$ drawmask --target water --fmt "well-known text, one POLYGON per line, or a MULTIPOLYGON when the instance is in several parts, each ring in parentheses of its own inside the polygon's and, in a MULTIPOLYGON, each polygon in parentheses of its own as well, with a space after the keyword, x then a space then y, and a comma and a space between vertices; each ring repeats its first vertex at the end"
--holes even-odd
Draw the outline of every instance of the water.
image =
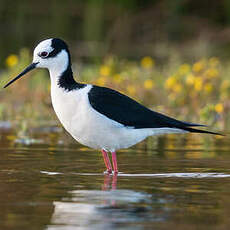
POLYGON ((78 144, 65 134, 59 133, 58 129, 42 129, 32 133, 26 138, 18 138, 9 130, 1 131, 0 148, 0 229, 21 229, 25 230, 42 229, 48 230, 97 229, 123 229, 127 230, 154 229, 208 229, 229 229, 230 219, 230 143, 227 137, 217 139, 205 136, 203 140, 201 135, 173 135, 166 137, 151 138, 131 149, 118 152, 118 160, 121 173, 117 176, 103 175, 104 165, 100 152, 86 148, 78 144))

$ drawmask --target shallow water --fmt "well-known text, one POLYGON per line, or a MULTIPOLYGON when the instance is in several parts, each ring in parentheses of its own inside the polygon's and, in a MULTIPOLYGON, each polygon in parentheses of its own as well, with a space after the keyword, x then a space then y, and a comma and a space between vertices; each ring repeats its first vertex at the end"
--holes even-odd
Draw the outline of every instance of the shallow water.
POLYGON ((117 176, 103 175, 104 165, 100 152, 89 149, 79 145, 64 133, 60 132, 56 129, 34 130, 27 138, 18 138, 10 131, 1 131, 0 148, 0 229, 20 229, 27 230, 40 229, 53 230, 92 229, 138 229, 208 229, 229 229, 230 219, 230 143, 229 138, 217 138, 198 135, 174 135, 163 137, 151 138, 131 149, 118 151, 118 160, 121 173, 117 176))

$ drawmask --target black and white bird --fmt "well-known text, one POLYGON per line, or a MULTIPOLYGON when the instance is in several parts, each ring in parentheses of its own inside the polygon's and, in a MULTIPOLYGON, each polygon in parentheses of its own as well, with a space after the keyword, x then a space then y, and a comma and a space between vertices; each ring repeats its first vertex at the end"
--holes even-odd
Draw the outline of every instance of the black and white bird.
POLYGON ((118 173, 116 150, 129 147, 143 140, 149 136, 168 133, 180 133, 191 132, 200 133, 219 134, 212 132, 192 128, 203 125, 180 121, 175 119, 153 111, 145 107, 127 96, 109 88, 96 86, 89 84, 83 84, 75 81, 72 73, 70 52, 67 45, 63 40, 56 38, 51 38, 40 42, 34 50, 32 64, 30 65, 16 77, 4 86, 5 88, 31 70, 35 68, 48 68, 51 81, 51 94, 52 104, 57 116, 64 127, 79 143, 95 149, 101 149, 108 173, 112 173, 112 168, 114 173, 118 173), (108 152, 111 152, 112 158, 113 168, 110 162, 108 152))

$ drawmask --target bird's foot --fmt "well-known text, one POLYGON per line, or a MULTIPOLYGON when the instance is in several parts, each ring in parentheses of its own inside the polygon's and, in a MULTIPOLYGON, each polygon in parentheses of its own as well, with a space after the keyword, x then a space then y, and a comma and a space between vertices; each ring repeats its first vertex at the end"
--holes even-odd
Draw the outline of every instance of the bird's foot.
POLYGON ((107 170, 103 172, 105 173, 103 174, 110 175, 118 175, 118 171, 115 171, 107 170))
POLYGON ((108 175, 112 175, 113 174, 112 170, 108 170, 108 168, 105 172, 104 170, 104 174, 108 175))

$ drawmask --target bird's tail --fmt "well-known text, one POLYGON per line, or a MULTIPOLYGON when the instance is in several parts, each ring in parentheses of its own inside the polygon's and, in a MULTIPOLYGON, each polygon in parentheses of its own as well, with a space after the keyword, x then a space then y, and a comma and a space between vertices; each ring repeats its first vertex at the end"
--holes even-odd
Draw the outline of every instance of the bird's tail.
POLYGON ((175 127, 180 129, 186 131, 194 133, 205 133, 215 135, 225 136, 226 135, 216 132, 214 132, 200 129, 194 128, 192 127, 208 127, 205 125, 194 123, 187 122, 181 121, 176 120, 178 121, 174 123, 174 125, 175 127))
MULTIPOLYGON (((189 132, 196 133, 204 133, 216 135, 224 136, 225 135, 220 133, 209 131, 198 129, 193 128, 189 127, 182 127, 184 128, 180 128, 182 129, 189 132)), ((197 124, 196 126, 198 126, 197 124)), ((202 126, 201 124, 200 126, 202 126)))
POLYGON ((204 129, 199 129, 199 127, 208 127, 205 125, 194 123, 187 122, 185 121, 181 121, 167 116, 156 112, 151 112, 154 113, 155 122, 160 124, 162 126, 160 127, 174 128, 184 131, 195 133, 204 133, 216 135, 224 136, 223 134, 215 132, 203 130, 204 129))

